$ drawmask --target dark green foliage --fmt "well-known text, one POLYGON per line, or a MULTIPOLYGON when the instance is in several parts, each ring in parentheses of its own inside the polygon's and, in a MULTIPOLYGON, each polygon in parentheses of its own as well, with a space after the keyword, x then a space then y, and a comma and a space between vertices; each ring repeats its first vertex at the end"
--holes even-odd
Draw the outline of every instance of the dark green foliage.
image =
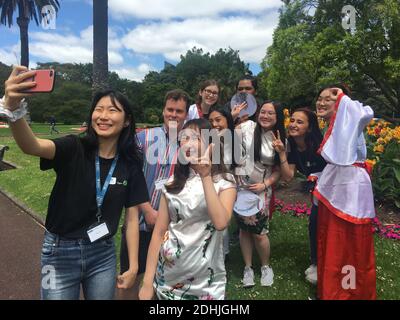
POLYGON ((334 0, 330 1, 320 0, 295 0, 286 2, 281 11, 279 26, 274 32, 273 43, 268 49, 263 62, 262 85, 270 94, 270 98, 280 100, 291 106, 300 95, 314 98, 320 87, 327 84, 343 82, 349 85, 352 89, 354 97, 373 106, 376 114, 395 117, 400 115, 400 2, 396 0, 344 0, 334 0), (349 31, 342 28, 342 8, 346 5, 352 5, 356 10, 356 29, 349 31))
MULTIPOLYGON (((162 111, 166 92, 173 89, 180 88, 188 92, 194 102, 199 90, 200 82, 207 79, 215 79, 221 84, 221 97, 222 103, 230 99, 234 92, 236 83, 241 76, 250 72, 248 66, 240 59, 238 51, 231 49, 220 49, 214 54, 205 53, 200 49, 194 48, 181 57, 181 61, 175 66, 166 62, 163 70, 159 72, 152 71, 147 74, 142 82, 138 82, 122 79, 114 72, 109 72, 109 87, 120 91, 126 95, 131 103, 135 117, 135 121, 156 124, 162 122, 162 111)), ((54 92, 47 94, 37 94, 29 100, 31 119, 35 122, 46 122, 51 115, 55 115, 57 122, 68 124, 72 123, 81 124, 86 118, 90 105, 92 94, 91 89, 93 80, 92 73, 92 64, 79 64, 50 62, 52 63, 38 63, 38 69, 45 69, 52 68, 56 70, 56 80, 54 92)), ((4 82, 9 76, 11 68, 0 63, 0 92, 4 92, 4 82)))

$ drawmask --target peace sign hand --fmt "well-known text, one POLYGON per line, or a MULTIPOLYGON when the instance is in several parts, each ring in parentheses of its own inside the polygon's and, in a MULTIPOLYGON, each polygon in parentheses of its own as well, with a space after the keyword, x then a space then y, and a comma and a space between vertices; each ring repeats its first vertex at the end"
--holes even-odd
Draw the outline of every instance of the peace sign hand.
POLYGON ((235 120, 239 115, 242 110, 247 108, 248 106, 246 101, 238 105, 235 105, 232 110, 231 113, 233 120, 235 120))
POLYGON ((214 145, 212 142, 207 148, 203 156, 202 156, 198 158, 189 158, 190 162, 192 165, 193 170, 195 170, 202 178, 211 175, 211 167, 212 165, 211 156, 214 145))
POLYGON ((277 131, 277 135, 276 137, 272 130, 271 132, 273 137, 272 147, 273 146, 275 151, 278 153, 282 153, 286 151, 285 148, 285 146, 282 141, 280 137, 280 133, 278 129, 277 131))

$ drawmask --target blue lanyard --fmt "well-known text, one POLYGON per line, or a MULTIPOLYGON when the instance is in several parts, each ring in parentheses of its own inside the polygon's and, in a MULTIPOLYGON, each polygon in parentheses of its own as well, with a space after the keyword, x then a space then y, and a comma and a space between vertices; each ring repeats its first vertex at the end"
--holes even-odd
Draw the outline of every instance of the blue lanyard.
POLYGON ((101 209, 104 198, 107 191, 114 171, 119 157, 118 153, 113 161, 102 189, 101 190, 100 169, 100 163, 98 154, 96 154, 96 199, 98 210, 96 216, 98 220, 98 222, 100 222, 101 216, 101 209))

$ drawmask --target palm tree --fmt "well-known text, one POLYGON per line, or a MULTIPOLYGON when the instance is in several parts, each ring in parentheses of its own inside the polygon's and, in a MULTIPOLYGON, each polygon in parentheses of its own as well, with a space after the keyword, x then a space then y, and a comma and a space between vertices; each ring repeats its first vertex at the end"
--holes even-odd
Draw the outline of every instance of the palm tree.
POLYGON ((38 26, 40 21, 42 20, 41 11, 43 6, 48 5, 52 5, 57 12, 60 6, 58 0, 0 0, 0 23, 11 27, 14 21, 13 16, 18 7, 18 14, 17 23, 20 29, 21 55, 21 59, 20 64, 29 67, 29 51, 28 28, 30 20, 34 20, 38 26))
POLYGON ((108 87, 108 0, 97 0, 93 2, 93 83, 92 87, 94 92, 98 90, 104 89, 108 87))

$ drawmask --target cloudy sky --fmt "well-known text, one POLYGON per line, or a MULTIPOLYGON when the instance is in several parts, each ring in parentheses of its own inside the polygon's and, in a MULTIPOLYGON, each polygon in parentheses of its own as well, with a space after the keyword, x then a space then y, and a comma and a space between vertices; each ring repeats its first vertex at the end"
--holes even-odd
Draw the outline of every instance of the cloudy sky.
MULTIPOLYGON (((110 70, 116 71, 121 77, 139 81, 151 70, 161 71, 165 60, 176 65, 181 54, 194 47, 201 48, 206 52, 214 53, 220 48, 232 48, 239 51, 241 57, 250 67, 255 75, 260 71, 260 63, 266 52, 266 48, 271 44, 273 31, 278 22, 279 10, 282 3, 280 0, 153 0, 109 0, 109 58, 110 70)), ((92 61, 92 0, 60 0, 61 7, 55 22, 55 29, 45 29, 40 26, 36 26, 34 22, 30 22, 30 59, 32 68, 38 62, 55 61, 59 62, 86 63, 92 61)), ((19 55, 19 30, 15 22, 12 27, 0 25, 0 61, 9 65, 15 64, 19 55)))

